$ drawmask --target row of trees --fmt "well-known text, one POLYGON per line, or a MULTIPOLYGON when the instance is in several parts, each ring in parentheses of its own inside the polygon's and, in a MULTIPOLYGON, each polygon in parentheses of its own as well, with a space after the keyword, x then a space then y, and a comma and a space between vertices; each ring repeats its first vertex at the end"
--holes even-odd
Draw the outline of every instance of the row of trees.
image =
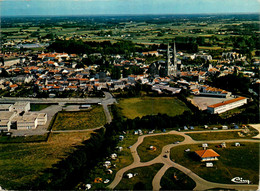
POLYGON ((48 48, 49 51, 63 52, 81 54, 89 54, 96 53, 98 52, 104 54, 102 55, 119 54, 129 54, 133 52, 135 52, 135 45, 130 41, 120 41, 116 43, 111 43, 110 41, 96 42, 84 42, 81 40, 57 40, 51 44, 48 48))

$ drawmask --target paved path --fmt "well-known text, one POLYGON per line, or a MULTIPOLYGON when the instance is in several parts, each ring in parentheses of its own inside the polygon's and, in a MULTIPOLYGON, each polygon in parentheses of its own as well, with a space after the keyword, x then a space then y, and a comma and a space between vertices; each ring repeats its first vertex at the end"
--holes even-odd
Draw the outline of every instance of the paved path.
POLYGON ((257 135, 252 138, 256 138, 260 139, 260 124, 250 124, 248 125, 254 128, 259 132, 258 135, 257 135))
MULTIPOLYGON (((170 152, 171 148, 181 145, 194 144, 201 144, 206 142, 212 144, 224 142, 228 143, 233 142, 253 142, 260 143, 260 140, 238 139, 224 140, 202 141, 195 141, 189 136, 184 133, 190 133, 192 132, 183 132, 171 131, 166 133, 151 134, 140 136, 135 144, 130 148, 134 161, 131 165, 121 169, 117 172, 113 181, 107 188, 113 189, 116 187, 123 177, 124 173, 131 169, 139 167, 149 166, 156 163, 160 163, 165 164, 157 173, 154 177, 152 182, 153 190, 160 190, 161 187, 160 184, 161 179, 166 171, 171 167, 176 168, 184 173, 191 178, 196 182, 196 186, 193 190, 204 190, 214 188, 223 188, 249 190, 256 190, 258 187, 258 185, 248 185, 226 184, 216 183, 207 181, 203 179, 189 169, 170 160, 170 152), (170 144, 163 147, 161 154, 154 159, 150 161, 146 162, 140 162, 140 158, 137 152, 137 147, 142 143, 144 138, 147 137, 161 135, 165 135, 168 134, 174 134, 183 136, 185 138, 184 141, 179 144, 170 144), (162 157, 167 154, 167 157, 162 157)), ((233 130, 220 130, 216 132, 235 131, 233 130)), ((208 131, 193 131, 192 133, 205 132, 210 132, 208 131)))

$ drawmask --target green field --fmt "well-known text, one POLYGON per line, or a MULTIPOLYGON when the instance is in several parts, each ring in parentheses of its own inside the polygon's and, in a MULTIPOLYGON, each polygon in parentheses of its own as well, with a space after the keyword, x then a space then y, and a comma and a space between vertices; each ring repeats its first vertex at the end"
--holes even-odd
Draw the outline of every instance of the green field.
POLYGON ((146 115, 155 115, 159 113, 164 114, 168 114, 169 116, 173 116, 182 114, 185 111, 190 109, 183 103, 183 102, 176 98, 170 97, 142 97, 138 98, 133 98, 121 99, 119 102, 119 106, 122 110, 123 115, 127 117, 128 118, 133 119, 137 117, 142 117, 146 115))
POLYGON ((106 119, 102 106, 93 106, 91 110, 85 111, 65 112, 59 112, 53 124, 52 130, 76 130, 87 129, 91 129, 105 125, 106 121, 106 119))
POLYGON ((50 106, 49 104, 31 104, 30 106, 30 110, 33 111, 40 111, 50 106))
POLYGON ((29 184, 41 174, 41 172, 47 168, 49 168, 60 160, 68 155, 73 149, 75 145, 79 145, 82 141, 88 139, 90 136, 90 132, 81 132, 79 133, 73 133, 51 134, 49 138, 48 142, 36 143, 22 143, 4 144, 0 144, 0 169, 1 167, 0 176, 0 184, 3 188, 8 189, 16 189, 23 185, 29 184))
POLYGON ((172 167, 167 170, 162 178, 160 183, 162 188, 160 189, 165 190, 192 190, 195 188, 196 184, 192 179, 182 172, 172 167))
POLYGON ((141 163, 142 162, 146 162, 151 160, 155 158, 161 154, 163 146, 170 144, 172 144, 177 141, 183 141, 184 139, 184 137, 177 135, 159 135, 157 136, 153 136, 144 138, 143 143, 141 144, 137 147, 137 151, 139 155, 141 163), (156 147, 156 150, 150 150, 149 147, 152 146, 156 147))
POLYGON ((152 181, 154 177, 159 170, 163 165, 164 164, 154 164, 154 165, 143 167, 135 168, 128 171, 124 174, 124 176, 129 173, 138 173, 138 175, 130 179, 126 178, 128 177, 123 177, 119 184, 115 187, 115 190, 152 190, 152 181))
POLYGON ((194 159, 194 155, 193 151, 202 150, 201 145, 189 145, 179 146, 171 149, 171 159, 175 162, 180 164, 191 170, 198 175, 206 180, 219 183, 223 183, 232 184, 231 179, 235 177, 243 177, 243 179, 252 181, 253 184, 259 184, 259 143, 242 143, 246 146, 235 147, 232 142, 232 144, 227 144, 227 148, 216 148, 216 144, 209 145, 209 148, 214 149, 220 156, 218 161, 213 162, 214 167, 210 168, 205 167, 206 164, 194 159), (189 148, 192 152, 185 152, 184 150, 189 148))
POLYGON ((207 140, 220 140, 233 139, 250 138, 255 135, 250 134, 246 134, 239 132, 235 131, 237 132, 218 132, 200 133, 187 133, 191 138, 198 141, 207 140))

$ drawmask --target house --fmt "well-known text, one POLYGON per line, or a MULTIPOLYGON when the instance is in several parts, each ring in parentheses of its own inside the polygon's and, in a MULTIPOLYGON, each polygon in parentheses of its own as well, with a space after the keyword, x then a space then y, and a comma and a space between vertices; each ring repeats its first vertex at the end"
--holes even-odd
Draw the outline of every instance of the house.
POLYGON ((241 106, 245 104, 247 104, 247 98, 245 97, 239 97, 231 100, 225 101, 224 101, 220 103, 214 104, 207 107, 208 112, 210 112, 212 114, 219 114, 227 111, 241 106))
POLYGON ((221 156, 212 149, 207 149, 205 150, 201 150, 195 151, 196 154, 199 158, 200 156, 201 162, 210 161, 214 161, 219 159, 217 157, 221 156))

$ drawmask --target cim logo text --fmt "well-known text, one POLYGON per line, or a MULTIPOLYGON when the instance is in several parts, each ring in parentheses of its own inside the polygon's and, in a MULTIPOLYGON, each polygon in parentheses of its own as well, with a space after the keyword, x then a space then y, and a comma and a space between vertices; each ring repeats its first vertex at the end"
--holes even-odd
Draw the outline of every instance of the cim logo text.
POLYGON ((236 177, 230 180, 232 181, 232 182, 246 184, 250 184, 250 181, 248 180, 242 180, 244 179, 240 177, 236 177))

